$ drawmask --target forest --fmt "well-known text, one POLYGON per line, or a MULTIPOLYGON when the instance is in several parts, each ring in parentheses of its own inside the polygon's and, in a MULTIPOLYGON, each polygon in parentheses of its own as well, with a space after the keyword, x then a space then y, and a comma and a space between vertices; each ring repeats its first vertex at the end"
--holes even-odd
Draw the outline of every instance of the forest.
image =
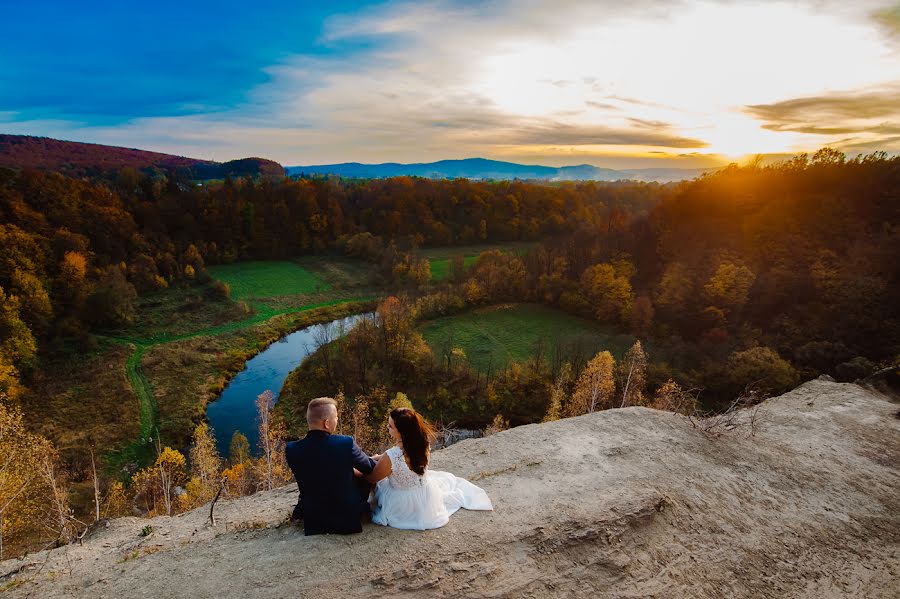
POLYGON ((78 179, 52 171, 0 168, 0 452, 9 467, 0 483, 0 536, 15 553, 39 540, 66 541, 88 516, 73 513, 66 481, 93 481, 92 515, 131 513, 168 513, 203 503, 215 489, 224 466, 199 418, 192 435, 156 436, 157 454, 124 474, 105 465, 103 451, 75 464, 48 439, 27 429, 28 418, 44 401, 37 393, 47 363, 90 351, 135 321, 139 300, 167 290, 192 289, 227 302, 231 291, 208 275, 208 267, 254 260, 339 256, 370 264, 381 296, 375 317, 340 339, 329 340, 289 378, 277 405, 261 402, 262 455, 253 457, 237 438, 227 465, 241 485, 234 493, 272 486, 284 472, 277 466, 278 442, 301 431, 300 407, 315 394, 339 394, 348 427, 377 444, 384 413, 392 403, 409 401, 442 423, 502 427, 626 405, 645 405, 678 411, 725 409, 749 390, 759 399, 824 373, 849 382, 898 361, 900 341, 900 158, 878 153, 851 158, 828 148, 767 167, 755 162, 676 184, 438 180, 402 177, 380 180, 277 176, 237 177, 197 184, 182 170, 124 168, 78 179), (637 340, 618 356, 550 343, 536 348, 531 359, 486 372, 472 366, 458 346, 429 347, 421 333, 423 322, 519 301, 549 306, 630 335, 637 340), (524 252, 485 251, 469 262, 452 247, 527 241, 524 252), (450 248, 447 276, 432 278, 427 248, 450 248), (183 484, 188 491, 179 501, 172 489, 183 484))

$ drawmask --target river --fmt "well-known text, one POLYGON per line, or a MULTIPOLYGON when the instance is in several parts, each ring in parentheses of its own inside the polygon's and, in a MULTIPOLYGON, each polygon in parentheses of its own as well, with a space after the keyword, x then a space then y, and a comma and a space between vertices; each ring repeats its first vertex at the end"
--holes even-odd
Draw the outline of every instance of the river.
POLYGON ((358 314, 326 323, 309 326, 289 334, 274 342, 247 362, 244 369, 232 379, 217 399, 208 405, 207 414, 210 426, 214 429, 218 449, 222 457, 227 457, 231 438, 237 429, 247 437, 252 452, 257 452, 258 433, 255 400, 263 391, 270 390, 276 397, 289 373, 318 348, 325 332, 328 338, 333 339, 347 331, 367 314, 358 314))

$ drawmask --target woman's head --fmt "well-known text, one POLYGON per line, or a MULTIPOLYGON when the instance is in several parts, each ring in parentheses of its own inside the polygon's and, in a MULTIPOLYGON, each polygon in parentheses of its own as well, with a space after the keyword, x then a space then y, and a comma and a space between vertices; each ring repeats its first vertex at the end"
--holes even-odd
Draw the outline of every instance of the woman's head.
POLYGON ((411 408, 402 407, 391 410, 389 418, 389 428, 395 439, 399 438, 405 454, 410 469, 418 474, 423 475, 427 466, 431 442, 434 438, 435 433, 433 428, 421 415, 411 408))

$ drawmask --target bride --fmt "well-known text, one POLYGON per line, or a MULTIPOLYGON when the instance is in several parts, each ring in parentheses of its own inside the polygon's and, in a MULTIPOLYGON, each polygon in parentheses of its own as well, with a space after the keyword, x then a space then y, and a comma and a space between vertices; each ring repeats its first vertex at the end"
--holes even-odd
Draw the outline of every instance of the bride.
POLYGON ((389 434, 397 444, 379 456, 373 456, 377 461, 375 468, 366 478, 372 483, 377 483, 374 491, 372 521, 377 524, 403 529, 424 530, 442 527, 449 521, 449 517, 461 507, 472 510, 492 510, 492 504, 485 491, 464 479, 447 472, 428 470, 430 443, 434 436, 434 428, 412 408, 398 408, 391 411, 388 421, 389 434))

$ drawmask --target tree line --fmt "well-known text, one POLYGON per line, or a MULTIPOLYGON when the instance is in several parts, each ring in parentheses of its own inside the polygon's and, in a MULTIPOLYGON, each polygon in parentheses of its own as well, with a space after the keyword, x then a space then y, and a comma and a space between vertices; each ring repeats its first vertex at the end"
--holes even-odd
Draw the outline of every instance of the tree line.
MULTIPOLYGON (((206 264, 337 251, 372 262, 382 282, 403 292, 381 305, 376 320, 322 347, 302 368, 309 375, 296 386, 290 378, 275 413, 290 435, 299 430, 290 401, 343 391, 346 418, 360 435, 379 435, 384 411, 404 393, 422 410, 445 421, 476 425, 531 422, 621 405, 670 406, 725 405, 752 382, 775 394, 823 372, 850 381, 898 358, 900 159, 879 153, 851 159, 827 149, 772 166, 736 166, 680 184, 434 181, 404 177, 385 180, 237 178, 199 187, 175 173, 126 169, 98 179, 76 179, 53 173, 0 169, 0 418, 0 460, 8 460, 8 476, 0 481, 0 506, 39 496, 34 506, 0 513, 0 536, 52 520, 62 539, 72 527, 57 457, 51 443, 25 431, 17 402, 40 367, 42 354, 89 342, 93 333, 113 329, 133 320, 136 295, 202 278, 206 264), (415 329, 421 321, 482 305, 523 300, 538 302, 616 326, 653 346, 651 355, 639 345, 620 361, 573 347, 537 347, 533 359, 487 375, 469 368, 460 347, 428 348, 415 329), (506 242, 535 241, 525 256, 490 250, 467 269, 461 255, 452 260, 449 280, 434 283, 420 247, 506 242)), ((186 456, 161 444, 155 463, 125 486, 109 486, 116 514, 140 504, 149 513, 182 509, 208 494, 216 477, 191 470, 204 461, 203 452, 186 456), (194 490, 171 495, 169 491, 198 477, 194 490)), ((279 470, 243 462, 228 462, 231 469, 242 463, 252 489, 279 470)))

